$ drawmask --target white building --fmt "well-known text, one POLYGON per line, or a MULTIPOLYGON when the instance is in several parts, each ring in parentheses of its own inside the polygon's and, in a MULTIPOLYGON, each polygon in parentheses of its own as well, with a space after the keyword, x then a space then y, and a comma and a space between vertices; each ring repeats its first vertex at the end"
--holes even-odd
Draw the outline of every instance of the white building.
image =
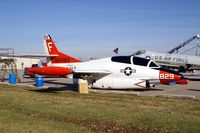
MULTIPOLYGON (((33 63, 34 64, 41 64, 41 59, 37 58, 30 58, 18 57, 14 57, 15 62, 17 67, 17 69, 24 69, 26 67, 31 67, 33 63)), ((9 59, 7 58, 12 59, 10 57, 2 56, 0 58, 3 59, 9 59)))

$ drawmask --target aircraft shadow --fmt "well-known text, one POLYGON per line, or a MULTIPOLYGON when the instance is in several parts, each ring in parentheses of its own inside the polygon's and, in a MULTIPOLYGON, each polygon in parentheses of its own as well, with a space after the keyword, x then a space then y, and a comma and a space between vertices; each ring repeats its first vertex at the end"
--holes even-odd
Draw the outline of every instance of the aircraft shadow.
POLYGON ((34 80, 26 81, 21 80, 20 83, 31 83, 36 82, 34 80))
MULTIPOLYGON (((57 80, 49 78, 48 79, 50 80, 45 79, 44 82, 45 83, 57 85, 67 85, 67 83, 56 82, 54 81, 58 81, 57 80)), ((35 84, 35 78, 31 78, 29 77, 30 80, 28 81, 21 81, 21 83, 33 83, 34 82, 35 84)))
MULTIPOLYGON (((53 84, 59 84, 58 82, 53 82, 57 80, 44 80, 44 83, 53 84)), ((28 81, 22 81, 19 83, 35 83, 35 79, 31 79, 28 81)), ((67 84, 61 83, 60 84, 60 85, 65 85, 67 84)))
POLYGON ((150 88, 146 88, 142 89, 133 89, 133 91, 163 91, 163 89, 150 88))
POLYGON ((200 81, 200 79, 189 79, 189 81, 200 81))
MULTIPOLYGON (((67 85, 67 83, 56 82, 54 82, 58 80, 56 80, 50 79, 52 80, 44 80, 44 83, 52 84, 61 85, 67 85)), ((33 83, 34 82, 35 84, 35 79, 31 79, 30 81, 21 81, 21 83, 33 83)))
POLYGON ((187 90, 194 91, 200 92, 200 90, 198 89, 189 89, 187 90))
POLYGON ((105 90, 112 91, 131 91, 129 92, 134 91, 163 91, 163 89, 158 89, 154 88, 156 89, 152 88, 148 88, 140 89, 141 88, 135 89, 103 89, 95 88, 91 88, 97 90, 102 90, 107 91, 105 90))
POLYGON ((60 91, 77 91, 76 87, 75 86, 70 84, 71 85, 67 85, 63 87, 54 87, 42 88, 38 88, 30 90, 28 91, 31 91, 43 93, 58 93, 60 91))
POLYGON ((72 85, 67 83, 56 82, 54 82, 58 80, 45 80, 44 83, 52 84, 57 85, 72 85))

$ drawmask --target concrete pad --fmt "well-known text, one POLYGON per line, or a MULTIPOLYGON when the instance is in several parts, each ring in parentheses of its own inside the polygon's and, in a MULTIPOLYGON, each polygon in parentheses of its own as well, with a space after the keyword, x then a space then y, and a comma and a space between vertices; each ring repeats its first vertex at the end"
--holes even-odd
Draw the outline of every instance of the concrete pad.
MULTIPOLYGON (((97 89, 90 89, 91 92, 102 93, 115 93, 128 94, 146 96, 161 96, 170 97, 187 98, 191 98, 200 99, 200 81, 189 81, 189 84, 187 85, 157 85, 155 88, 151 89, 136 89, 122 90, 124 89, 119 90, 115 90, 97 89)), ((72 80, 68 78, 58 77, 44 77, 44 87, 42 88, 49 88, 47 87, 54 88, 71 88, 72 90, 74 89, 72 83, 73 82, 72 80)), ((35 87, 35 79, 27 76, 25 77, 21 77, 21 82, 16 84, 20 85, 29 86, 35 87)), ((2 83, 4 84, 8 84, 8 81, 6 81, 2 83)))

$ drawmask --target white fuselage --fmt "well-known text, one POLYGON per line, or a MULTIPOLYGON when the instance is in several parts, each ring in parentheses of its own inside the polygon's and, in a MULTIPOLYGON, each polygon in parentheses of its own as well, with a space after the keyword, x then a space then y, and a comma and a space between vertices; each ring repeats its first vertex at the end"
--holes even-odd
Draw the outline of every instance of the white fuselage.
POLYGON ((111 58, 102 58, 104 59, 91 60, 91 61, 75 63, 70 63, 62 64, 64 63, 58 64, 52 64, 52 66, 66 67, 71 69, 75 71, 76 72, 80 71, 84 72, 83 71, 87 72, 88 71, 92 72, 92 71, 96 72, 100 71, 111 72, 107 74, 90 74, 92 75, 92 79, 96 81, 91 84, 92 87, 97 88, 104 88, 117 89, 121 89, 126 88, 124 89, 135 88, 142 88, 146 87, 146 81, 152 81, 157 82, 159 79, 159 70, 156 70, 151 68, 147 66, 141 66, 132 64, 134 63, 129 64, 116 62, 111 61, 111 58))
MULTIPOLYGON (((167 70, 163 70, 161 67, 156 64, 151 60, 139 57, 129 56, 115 56, 108 58, 106 58, 84 62, 79 62, 81 61, 68 55, 62 53, 57 49, 55 44, 49 34, 44 37, 44 46, 46 53, 51 57, 48 58, 48 62, 47 66, 51 68, 44 68, 48 71, 50 69, 55 72, 48 72, 56 74, 55 69, 57 72, 64 71, 63 68, 67 68, 65 72, 70 74, 66 74, 69 78, 72 73, 74 79, 83 79, 87 80, 91 87, 98 88, 122 89, 142 88, 154 86, 153 83, 165 83, 176 80, 180 80, 181 75, 175 72, 171 72, 167 70)), ((45 70, 42 69, 37 69, 39 70, 34 70, 40 72, 45 70)))

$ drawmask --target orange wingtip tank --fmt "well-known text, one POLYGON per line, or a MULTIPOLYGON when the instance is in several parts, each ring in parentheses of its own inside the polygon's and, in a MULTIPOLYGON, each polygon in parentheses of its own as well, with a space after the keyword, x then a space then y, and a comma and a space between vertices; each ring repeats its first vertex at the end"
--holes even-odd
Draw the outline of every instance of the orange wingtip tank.
POLYGON ((72 70, 68 68, 62 67, 38 67, 36 68, 31 68, 28 70, 32 73, 41 75, 54 76, 64 76, 72 73, 72 70))

